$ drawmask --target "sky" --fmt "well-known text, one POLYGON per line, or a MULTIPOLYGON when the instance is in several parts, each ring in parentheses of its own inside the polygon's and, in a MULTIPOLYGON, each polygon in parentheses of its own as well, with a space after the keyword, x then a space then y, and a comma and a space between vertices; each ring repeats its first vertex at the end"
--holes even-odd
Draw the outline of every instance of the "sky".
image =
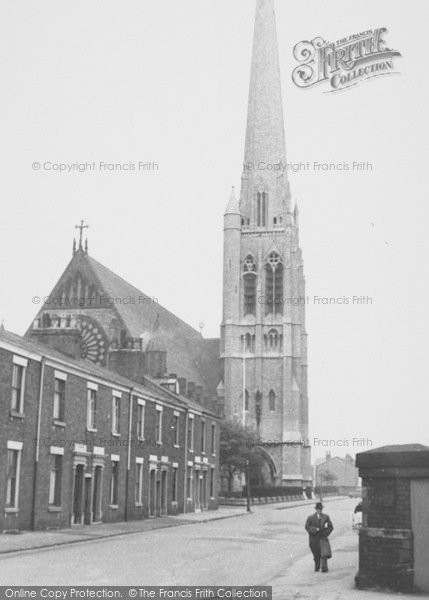
MULTIPOLYGON (((92 256, 195 327, 204 322, 203 336, 217 338, 221 321, 223 214, 232 184, 239 188, 242 168, 255 2, 248 0, 112 0, 24 1, 4 4, 0 40, 3 59, 0 70, 3 87, 1 99, 1 263, 0 316, 7 329, 23 335, 39 308, 31 299, 48 295, 71 258, 74 227, 82 218, 89 224, 89 251, 92 256), (100 163, 124 165, 122 170, 100 167, 100 163), (54 170, 61 163, 70 165, 70 172, 54 170), (157 168, 138 168, 139 163, 156 163, 157 168), (136 170, 124 169, 131 162, 136 170)), ((428 78, 426 74, 428 3, 423 0, 304 2, 277 0, 276 7, 288 162, 371 163, 366 171, 308 169, 289 173, 293 199, 300 203, 300 240, 304 255, 308 300, 310 436, 314 459, 330 451, 339 456, 393 443, 429 443, 427 379, 428 285, 428 78), (292 82, 294 44, 319 36, 332 41, 377 27, 387 27, 386 43, 403 55, 395 60, 396 75, 376 78, 339 93, 327 93, 327 84, 301 90, 292 82), (366 304, 324 304, 313 298, 370 297, 366 304)))

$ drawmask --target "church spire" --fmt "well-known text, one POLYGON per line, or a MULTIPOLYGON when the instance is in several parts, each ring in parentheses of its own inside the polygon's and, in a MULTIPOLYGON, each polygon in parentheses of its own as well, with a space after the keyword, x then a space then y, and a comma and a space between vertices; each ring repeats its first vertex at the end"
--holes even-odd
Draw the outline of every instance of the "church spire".
POLYGON ((229 200, 226 210, 226 214, 240 214, 239 204, 236 197, 235 192, 235 188, 236 187, 232 186, 231 194, 229 200))
POLYGON ((278 212, 285 207, 289 211, 288 197, 289 193, 286 172, 286 156, 279 61, 274 4, 274 0, 257 0, 254 34, 252 63, 249 93, 247 122, 241 199, 243 211, 251 201, 258 188, 264 187, 272 199, 276 201, 278 212))
POLYGON ((245 158, 245 162, 260 161, 265 161, 273 163, 286 160, 280 74, 274 6, 274 0, 257 0, 254 34, 252 63, 248 107, 245 158))

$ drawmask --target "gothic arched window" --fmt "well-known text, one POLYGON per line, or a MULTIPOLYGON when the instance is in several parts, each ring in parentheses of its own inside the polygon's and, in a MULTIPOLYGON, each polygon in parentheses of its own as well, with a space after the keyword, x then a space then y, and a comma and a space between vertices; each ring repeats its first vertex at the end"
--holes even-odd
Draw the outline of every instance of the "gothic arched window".
POLYGON ((279 254, 273 251, 268 257, 265 267, 266 283, 265 306, 265 314, 276 313, 283 314, 283 266, 279 254))
POLYGON ((241 336, 242 352, 248 352, 253 353, 255 350, 255 334, 246 333, 246 334, 241 336))
POLYGON ((266 350, 271 351, 278 350, 278 349, 280 345, 280 339, 281 337, 275 329, 271 329, 264 337, 266 350))
POLYGON ((275 406, 276 400, 276 396, 274 391, 272 390, 270 390, 269 395, 269 410, 271 411, 275 411, 276 407, 275 406))
POLYGON ((244 317, 248 314, 256 315, 256 262, 253 256, 248 255, 245 260, 243 266, 243 286, 244 308, 244 317))
POLYGON ((258 429, 260 426, 262 414, 262 395, 258 390, 255 395, 255 402, 256 422, 258 429))
POLYGON ((268 194, 263 191, 258 191, 257 195, 256 208, 256 221, 258 227, 265 227, 266 223, 267 208, 268 202, 268 194))
POLYGON ((249 393, 247 389, 246 388, 245 393, 244 410, 247 411, 249 411, 249 393))

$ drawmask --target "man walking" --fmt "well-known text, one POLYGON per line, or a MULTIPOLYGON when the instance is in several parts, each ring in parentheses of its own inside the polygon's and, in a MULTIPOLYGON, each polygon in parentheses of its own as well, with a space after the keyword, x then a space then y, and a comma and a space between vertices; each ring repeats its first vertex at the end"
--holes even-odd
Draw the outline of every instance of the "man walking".
POLYGON ((309 534, 309 544, 314 557, 315 567, 315 571, 319 571, 322 566, 322 572, 328 572, 327 559, 331 557, 331 552, 328 537, 334 528, 328 515, 322 513, 323 507, 322 502, 317 502, 315 506, 316 512, 308 517, 306 523, 305 528, 309 534))

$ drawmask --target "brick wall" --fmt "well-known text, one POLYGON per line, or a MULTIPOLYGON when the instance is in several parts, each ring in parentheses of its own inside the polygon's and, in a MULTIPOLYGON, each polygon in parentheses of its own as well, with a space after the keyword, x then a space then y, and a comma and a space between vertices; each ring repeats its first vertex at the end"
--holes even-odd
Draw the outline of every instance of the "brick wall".
POLYGON ((410 480, 405 478, 387 478, 389 479, 364 478, 363 482, 366 492, 365 506, 366 510, 367 526, 391 529, 411 529, 410 497, 410 480))
POLYGON ((0 411, 2 416, 0 423, 0 530, 27 529, 31 527, 33 488, 34 458, 34 440, 36 433, 36 423, 39 383, 39 369, 37 364, 29 361, 26 369, 24 393, 23 414, 18 415, 11 411, 11 397, 13 357, 20 354, 7 351, 0 348, 0 411), (22 443, 22 448, 20 460, 20 474, 18 491, 19 497, 19 509, 15 512, 6 508, 7 466, 8 442, 15 442, 22 443))
POLYGON ((359 587, 366 587, 379 586, 391 588, 400 591, 411 591, 413 587, 413 545, 412 532, 408 530, 389 530, 365 528, 359 532, 359 570, 358 583, 359 587))
MULTIPOLYGON (((359 588, 379 586, 403 592, 412 591, 414 583, 414 546, 411 513, 411 487, 410 482, 413 476, 419 475, 418 469, 414 467, 413 462, 416 458, 409 448, 402 452, 401 447, 391 446, 363 453, 357 455, 356 460, 363 487, 363 525, 359 533, 359 572, 356 577, 356 583, 359 588)), ((416 452, 417 461, 421 460, 416 452)))
POLYGON ((143 352, 134 350, 121 349, 123 350, 113 350, 109 352, 109 369, 118 373, 121 375, 138 383, 144 383, 145 365, 145 356, 143 352))
POLYGON ((13 415, 10 411, 13 359, 14 353, 0 348, 0 409, 5 417, 0 422, 0 447, 3 458, 0 462, 0 530, 32 528, 34 507, 34 526, 38 529, 68 527, 72 523, 75 506, 76 489, 82 484, 82 520, 86 523, 97 520, 109 522, 150 517, 150 469, 156 469, 156 481, 166 477, 165 513, 174 514, 195 508, 194 499, 185 505, 185 475, 188 461, 192 461, 193 471, 199 470, 206 473, 207 508, 217 508, 217 492, 219 437, 219 421, 214 417, 194 410, 194 452, 186 453, 186 426, 188 410, 183 401, 172 399, 169 403, 164 396, 150 398, 144 389, 132 389, 131 437, 129 433, 131 388, 81 372, 74 368, 48 360, 44 370, 40 418, 39 459, 35 468, 37 420, 41 366, 40 359, 28 359, 25 388, 24 415, 13 415), (5 495, 7 475, 7 441, 22 444, 19 490, 19 511, 5 511, 5 495), (59 507, 49 503, 51 471, 57 455, 62 456, 61 485, 61 500, 59 507), (65 409, 62 421, 55 420, 53 412, 55 381, 57 377, 65 379, 65 409), (87 409, 88 381, 97 386, 96 431, 87 428, 87 409), (121 393, 119 434, 112 433, 112 410, 114 393, 121 393), (112 456, 118 464, 118 501, 112 507, 111 498, 112 456), (143 464, 142 499, 141 505, 136 505, 136 462, 143 464), (100 502, 93 505, 95 467, 102 467, 100 502), (137 434, 138 399, 144 402, 144 438, 140 439, 137 434), (161 444, 154 438, 158 407, 162 407, 162 427, 161 444), (210 468, 215 467, 215 491, 213 498, 209 498, 210 468), (201 451, 201 428, 202 419, 206 425, 205 450, 201 451), (177 471, 176 501, 172 496, 172 478, 174 467, 177 471), (211 423, 216 425, 214 454, 211 453, 211 423), (179 437, 176 445, 174 426, 176 416, 179 420, 179 437), (79 475, 82 468, 82 481, 76 479, 76 471, 79 475), (130 449, 130 455, 128 471, 128 453, 130 449))

